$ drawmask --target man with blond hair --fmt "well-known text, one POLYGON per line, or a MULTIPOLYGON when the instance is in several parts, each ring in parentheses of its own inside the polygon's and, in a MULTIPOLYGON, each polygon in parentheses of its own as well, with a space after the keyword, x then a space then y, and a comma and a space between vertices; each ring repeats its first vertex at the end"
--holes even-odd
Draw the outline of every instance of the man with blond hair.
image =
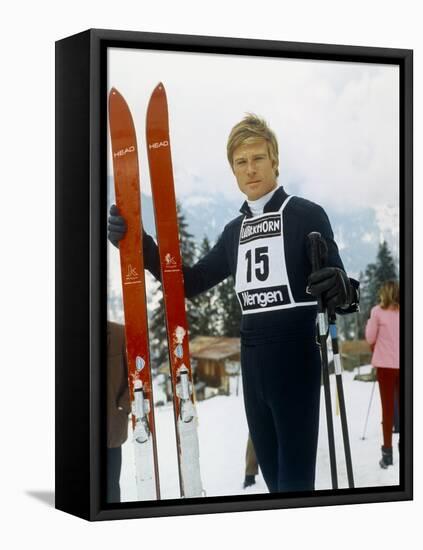
MULTIPOLYGON (((230 131, 227 146, 228 160, 240 190, 246 197, 237 217, 227 224, 212 250, 193 266, 184 266, 185 294, 190 298, 216 285, 232 275, 242 313, 241 328, 241 361, 245 408, 249 430, 263 476, 270 492, 307 491, 314 489, 319 417, 321 362, 315 335, 317 304, 315 297, 321 296, 326 307, 341 313, 356 311, 358 282, 347 278, 327 215, 321 207, 307 200, 287 194, 277 181, 279 174, 279 156, 276 136, 265 121, 255 115, 249 114, 230 131), (320 232, 328 244, 326 267, 312 274, 307 245, 307 235, 314 230, 320 232)), ((151 237, 144 234, 144 265, 159 280, 160 266, 157 246, 151 237)), ((109 218, 109 240, 116 246, 127 230, 125 222, 113 204, 109 218)))

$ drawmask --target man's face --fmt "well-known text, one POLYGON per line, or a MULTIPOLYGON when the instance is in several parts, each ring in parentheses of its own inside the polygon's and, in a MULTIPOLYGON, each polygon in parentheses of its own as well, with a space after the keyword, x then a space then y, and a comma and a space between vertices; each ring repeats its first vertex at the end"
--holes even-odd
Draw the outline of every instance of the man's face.
POLYGON ((252 143, 241 145, 234 150, 232 167, 240 190, 246 195, 249 200, 256 200, 268 193, 277 186, 274 163, 270 158, 267 143, 263 138, 252 143))

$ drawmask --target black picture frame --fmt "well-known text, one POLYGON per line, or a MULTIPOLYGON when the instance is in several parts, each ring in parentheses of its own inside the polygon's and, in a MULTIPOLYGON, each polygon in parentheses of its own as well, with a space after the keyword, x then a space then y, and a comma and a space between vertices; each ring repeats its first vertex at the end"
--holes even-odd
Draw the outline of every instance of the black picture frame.
POLYGON ((91 521, 100 520, 208 513, 410 500, 413 495, 412 442, 413 424, 412 324, 413 320, 412 258, 413 106, 413 50, 197 36, 92 29, 56 42, 56 388, 56 508, 91 521), (338 490, 286 495, 274 494, 137 502, 111 505, 105 503, 104 408, 105 376, 101 367, 106 359, 106 235, 107 80, 106 50, 111 47, 148 49, 153 50, 259 56, 388 64, 398 65, 400 73, 400 226, 401 326, 401 451, 400 484, 396 486, 338 490))

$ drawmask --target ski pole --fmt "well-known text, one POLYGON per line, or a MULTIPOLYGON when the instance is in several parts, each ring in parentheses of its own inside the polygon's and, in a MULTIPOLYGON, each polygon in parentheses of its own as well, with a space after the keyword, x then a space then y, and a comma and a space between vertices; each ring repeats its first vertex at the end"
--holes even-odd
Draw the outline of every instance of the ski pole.
MULTIPOLYGON (((322 372, 324 389, 329 451, 332 486, 333 490, 338 488, 338 482, 336 464, 336 458, 334 434, 333 420, 330 388, 329 369, 327 345, 327 336, 325 314, 321 297, 320 295, 317 299, 318 303, 318 315, 319 339, 321 348, 322 368, 322 372)), ((317 271, 320 267, 320 251, 321 235, 317 232, 311 232, 308 236, 310 244, 312 271, 317 271)))
POLYGON ((375 388, 376 384, 376 379, 373 384, 373 385, 370 398, 369 403, 365 424, 363 432, 362 440, 365 440, 365 436, 367 429, 368 422, 370 411, 374 393, 375 388))
POLYGON ((339 350, 337 329, 335 312, 329 315, 329 333, 331 337, 332 345, 334 366, 337 388, 341 421, 345 457, 346 463, 348 482, 349 488, 354 488, 354 482, 351 452, 345 402, 342 377, 342 365, 339 350))

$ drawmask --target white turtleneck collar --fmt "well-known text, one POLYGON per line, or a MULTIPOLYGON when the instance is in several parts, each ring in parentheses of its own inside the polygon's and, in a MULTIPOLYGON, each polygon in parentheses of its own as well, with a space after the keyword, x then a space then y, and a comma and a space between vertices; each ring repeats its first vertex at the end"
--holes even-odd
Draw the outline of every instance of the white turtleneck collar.
POLYGON ((253 216, 255 216, 263 214, 264 207, 271 198, 278 188, 278 185, 277 187, 268 193, 264 195, 258 199, 253 201, 251 201, 247 199, 247 203, 250 209, 253 216))

